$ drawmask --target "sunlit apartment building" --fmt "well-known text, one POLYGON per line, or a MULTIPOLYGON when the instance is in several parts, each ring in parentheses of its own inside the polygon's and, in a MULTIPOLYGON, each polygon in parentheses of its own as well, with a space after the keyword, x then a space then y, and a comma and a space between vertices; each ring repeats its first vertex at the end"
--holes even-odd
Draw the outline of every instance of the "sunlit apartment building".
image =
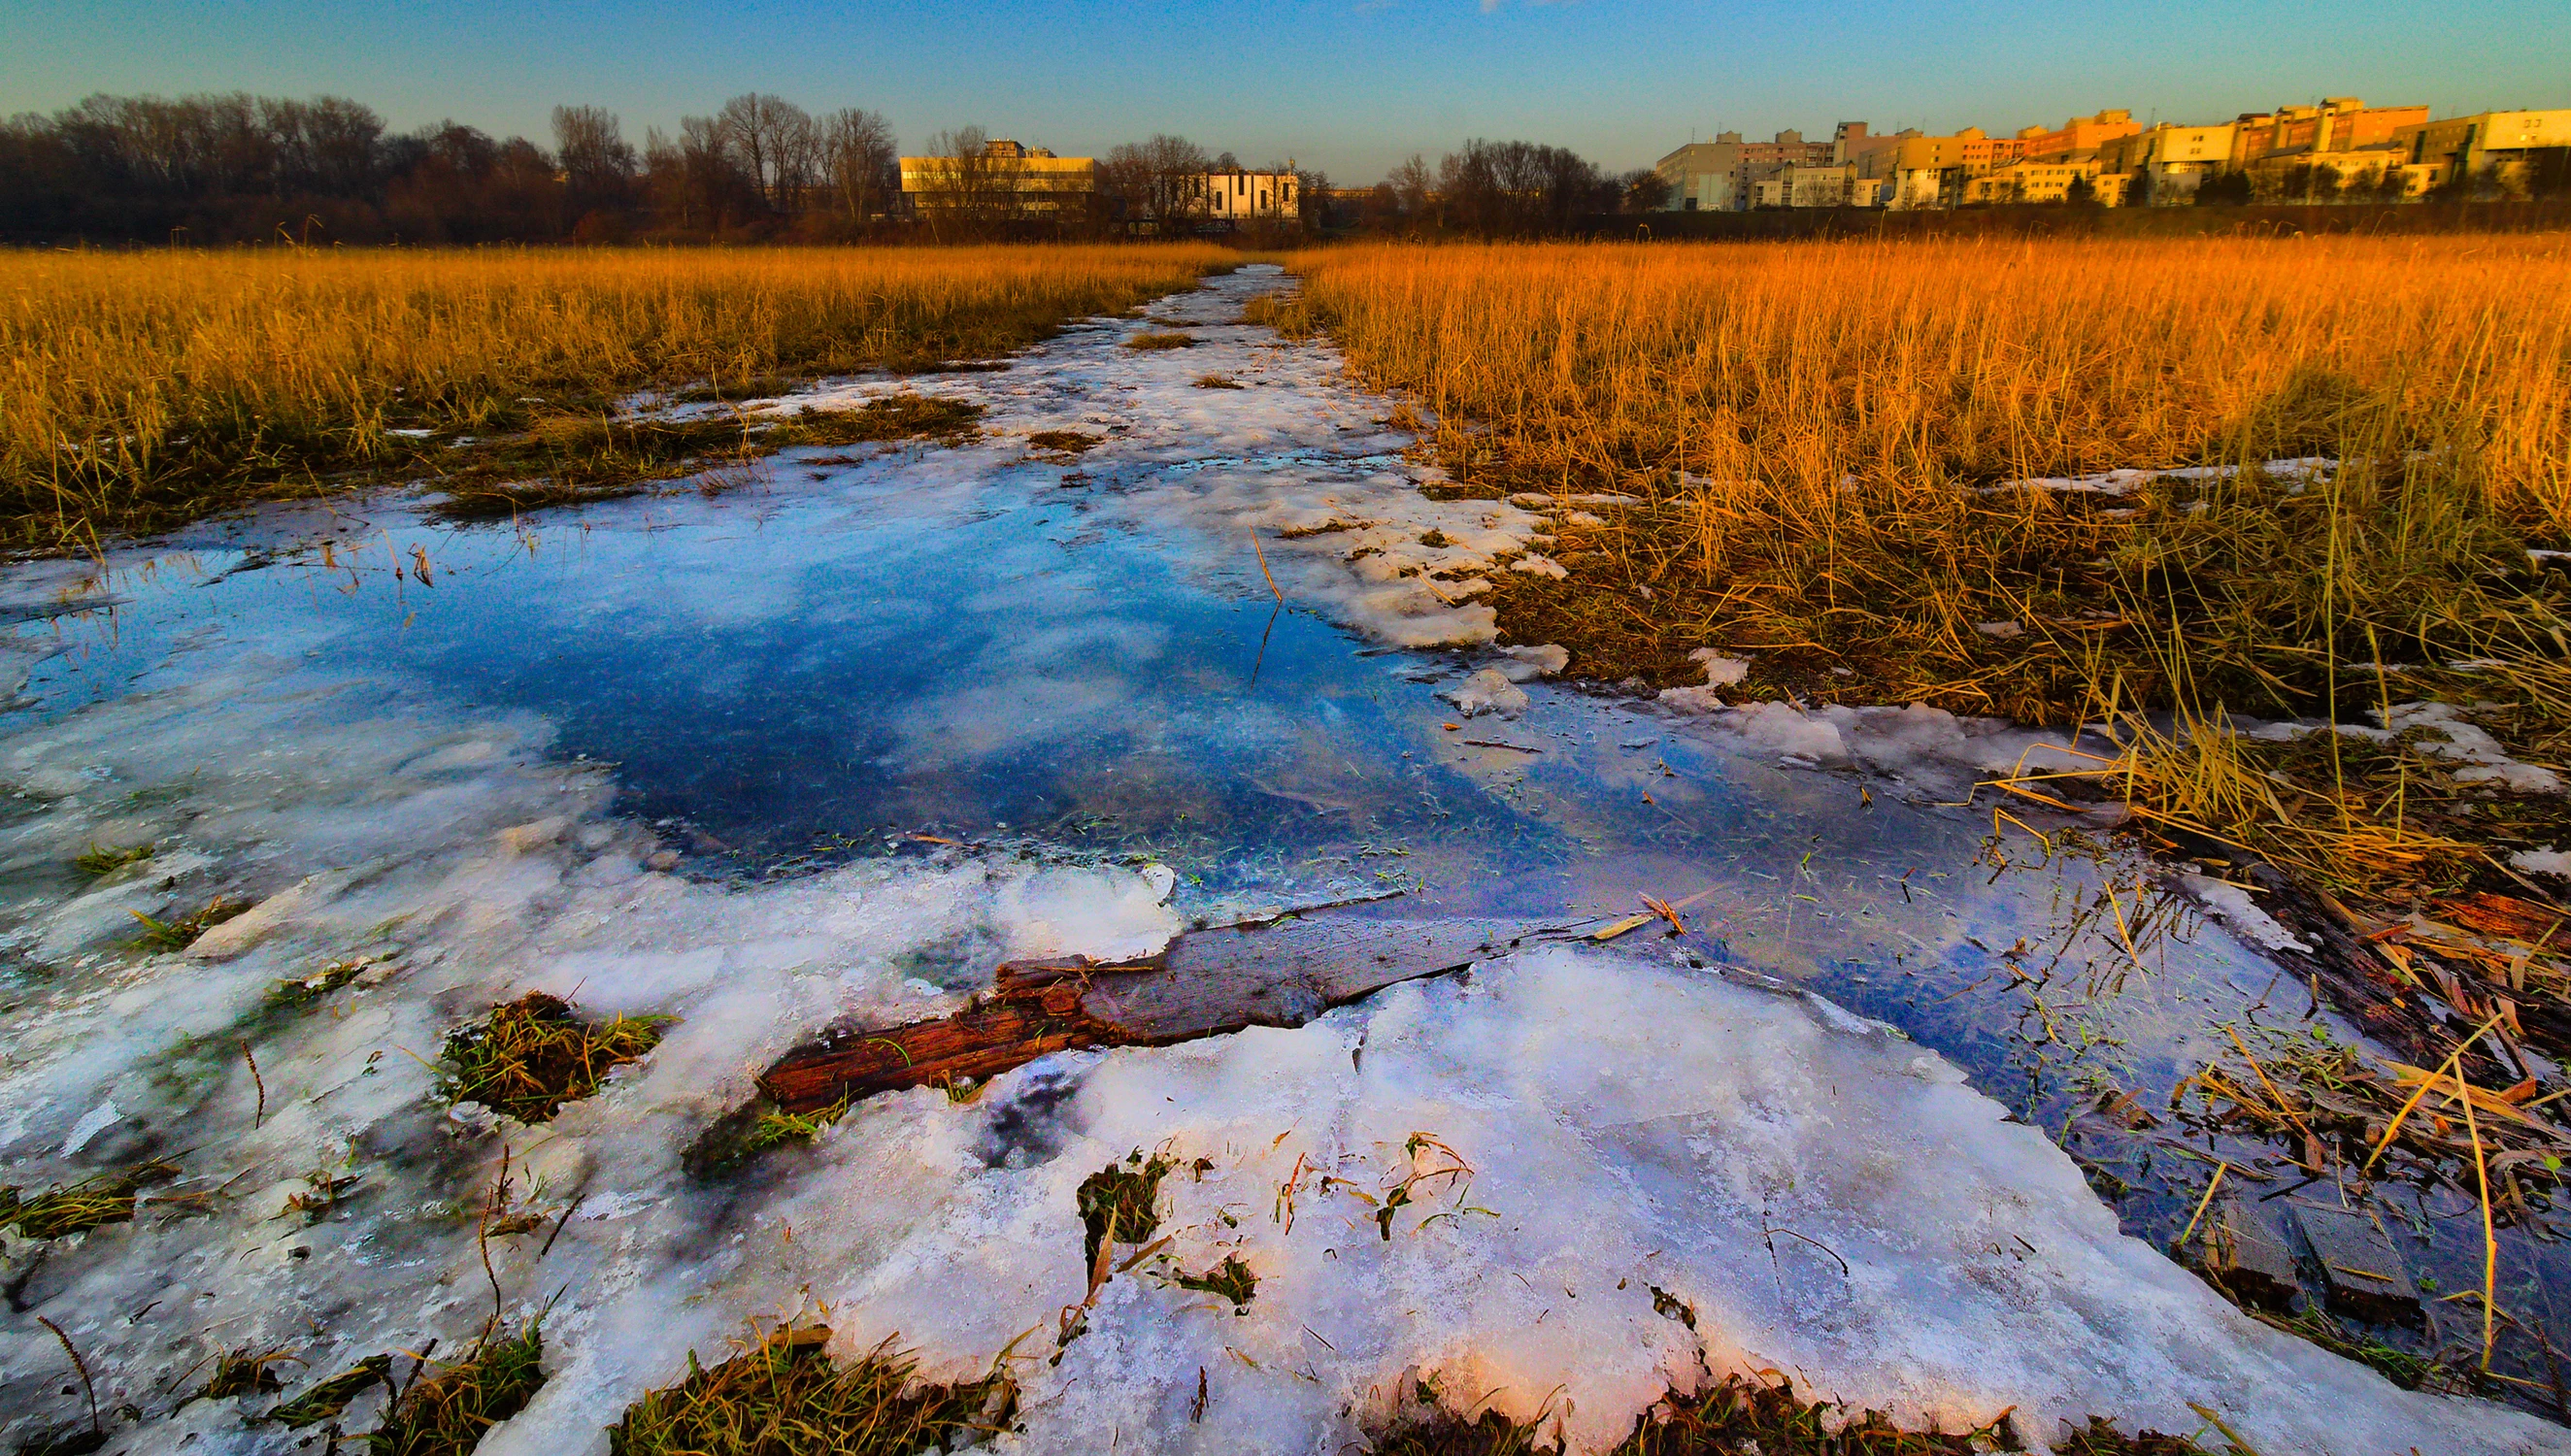
POLYGON ((2102 173, 2147 178, 2150 199, 2157 206, 2189 201, 2207 177, 2231 168, 2238 124, 2228 123, 2214 126, 2176 126, 2165 124, 2105 143, 2097 153, 2102 173))
POLYGON ((1093 158, 1059 158, 1048 149, 1027 147, 1013 140, 993 139, 974 157, 903 157, 898 161, 903 199, 914 213, 967 212, 983 214, 1047 217, 1086 211, 1097 190, 1097 164, 1093 158))
POLYGON ((2032 126, 2019 131, 2014 139, 2021 144, 2020 153, 2023 160, 2040 162, 2055 159, 2093 157, 2107 143, 2139 133, 2142 129, 2127 109, 2101 110, 2090 117, 2069 119, 2060 129, 2032 126))
POLYGON ((2502 187, 2513 186, 2535 154, 2571 148, 2571 109, 2543 111, 2488 112, 2403 127, 2393 135, 2394 146, 2402 152, 2420 191, 2452 181, 2459 170, 2465 177, 2488 178, 2502 187))
POLYGON ((1301 204, 1298 177, 1290 170, 1274 172, 1255 172, 1237 169, 1210 172, 1188 180, 1190 189, 1188 200, 1207 220, 1217 223, 1299 220, 1301 204))

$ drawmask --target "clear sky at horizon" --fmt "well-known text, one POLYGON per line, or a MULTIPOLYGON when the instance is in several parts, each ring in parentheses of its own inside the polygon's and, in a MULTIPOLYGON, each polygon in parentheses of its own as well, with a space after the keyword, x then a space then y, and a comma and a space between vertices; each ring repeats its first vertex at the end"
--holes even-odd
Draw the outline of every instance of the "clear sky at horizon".
POLYGON ((1730 128, 1761 137, 1788 126, 1822 135, 1839 119, 1942 132, 1973 124, 1997 134, 2114 105, 2167 120, 2220 121, 2242 111, 2341 94, 2435 107, 2438 116, 2497 107, 2571 107, 2571 6, 2456 0, 2433 10, 2378 0, 1968 4, 1828 0, 1803 7, 1613 0, 1337 0, 1330 3, 1003 0, 969 6, 747 0, 606 4, 591 0, 0 0, 0 113, 55 109, 94 92, 340 94, 368 103, 400 129, 444 118, 545 140, 554 103, 601 104, 621 114, 631 139, 755 88, 817 110, 857 104, 889 114, 906 148, 963 124, 1081 156, 1167 130, 1253 163, 1291 157, 1344 183, 1371 181, 1413 151, 1433 156, 1470 136, 1559 142, 1615 169, 1645 165, 1692 137, 1730 128))

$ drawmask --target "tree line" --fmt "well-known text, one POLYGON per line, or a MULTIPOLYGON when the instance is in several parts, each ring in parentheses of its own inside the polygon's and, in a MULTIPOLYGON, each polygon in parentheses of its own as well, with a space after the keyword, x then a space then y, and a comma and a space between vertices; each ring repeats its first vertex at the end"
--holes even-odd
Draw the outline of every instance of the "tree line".
POLYGON ((313 243, 613 242, 636 236, 713 239, 806 236, 818 241, 865 234, 887 210, 898 187, 894 133, 881 115, 855 108, 814 115, 776 97, 756 93, 732 99, 715 116, 685 118, 674 136, 652 129, 639 150, 625 139, 618 117, 597 107, 556 107, 550 149, 524 137, 497 138, 452 120, 397 134, 373 110, 346 98, 282 99, 237 94, 169 98, 96 96, 48 116, 24 114, 0 123, 0 236, 19 241, 174 241, 211 243, 290 238, 313 243))
MULTIPOLYGON (((852 107, 815 114, 777 96, 754 92, 632 144, 615 114, 589 105, 554 108, 548 145, 520 136, 500 138, 451 120, 397 133, 374 110, 347 98, 279 99, 238 93, 171 98, 96 96, 50 115, 24 114, 0 122, 0 241, 25 242, 400 243, 852 241, 919 234, 940 239, 1037 232, 1067 236, 1188 231, 1204 223, 1206 173, 1289 170, 1277 162, 1255 170, 1171 134, 1113 148, 1098 164, 1095 192, 1037 216, 1022 207, 1009 160, 987 157, 982 130, 964 127, 930 138, 923 155, 953 158, 961 204, 919 230, 902 217, 897 138, 882 114, 852 107)), ((1298 172, 1301 225, 1343 230, 1523 237, 1576 232, 1585 218, 1657 207, 1660 185, 1648 170, 1613 176, 1563 147, 1474 139, 1433 166, 1414 156, 1374 188, 1335 194, 1319 172, 1298 172)))

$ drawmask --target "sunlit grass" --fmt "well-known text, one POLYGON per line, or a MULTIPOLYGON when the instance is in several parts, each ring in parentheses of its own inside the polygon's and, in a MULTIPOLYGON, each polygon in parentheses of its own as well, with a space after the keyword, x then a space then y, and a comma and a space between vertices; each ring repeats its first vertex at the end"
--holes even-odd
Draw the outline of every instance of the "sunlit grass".
POLYGON ((643 386, 695 387, 725 398, 773 389, 796 377, 869 368, 918 369, 1020 349, 1075 316, 1116 312, 1189 283, 1228 258, 1219 248, 1196 246, 1004 246, 940 249, 302 251, 0 253, 0 517, 16 545, 79 545, 102 531, 175 521, 257 494, 325 488, 334 472, 438 469, 453 435, 516 434, 546 416, 598 415, 643 386))

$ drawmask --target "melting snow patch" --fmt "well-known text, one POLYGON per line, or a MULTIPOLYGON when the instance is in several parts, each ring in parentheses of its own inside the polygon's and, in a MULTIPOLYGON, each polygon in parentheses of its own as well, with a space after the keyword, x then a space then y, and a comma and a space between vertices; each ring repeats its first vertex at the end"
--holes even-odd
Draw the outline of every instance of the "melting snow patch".
POLYGON ((2557 850, 2548 844, 2544 849, 2520 851, 2509 856, 2508 865, 2523 872, 2571 877, 2571 855, 2557 850))
POLYGON ((2493 783, 2517 793, 2561 793, 2563 782, 2554 770, 2512 759, 2490 733, 2466 721, 2463 709, 2445 703, 2414 703, 2394 706, 2387 715, 2378 711, 2386 729, 2395 733, 2413 727, 2432 727, 2445 735, 2447 742, 2419 739, 2420 750, 2468 764, 2454 771, 2456 781, 2464 783, 2493 783))
MULTIPOLYGON (((2014 490, 2036 490, 2067 494, 2094 494, 2119 498, 2157 479, 2200 481, 2230 479, 2240 475, 2242 467, 2231 465, 2211 465, 2154 469, 2119 469, 2080 477, 2041 477, 2016 479, 1980 488, 1980 494, 2014 490)), ((2332 457, 2296 457, 2268 461, 2258 469, 2270 478, 2286 482, 2293 493, 2299 493, 2308 484, 2325 478, 2339 463, 2332 457)))
POLYGON ((1733 686, 1745 681, 1751 666, 1750 660, 1728 657, 1718 649, 1701 648, 1688 653, 1689 660, 1702 666, 1705 684, 1709 686, 1733 686))
POLYGON ((1461 684, 1438 695, 1452 703, 1461 715, 1468 718, 1487 712, 1494 712, 1505 718, 1514 718, 1525 711, 1530 703, 1529 696, 1499 669, 1481 669, 1461 684))
POLYGON ((1567 669, 1570 659, 1569 651, 1555 643, 1533 646, 1513 646, 1500 649, 1501 655, 1515 660, 1517 666, 1501 670, 1514 681, 1522 682, 1534 677, 1549 677, 1559 675, 1567 669))
MULTIPOLYGON (((980 1109, 957 1110, 926 1090, 865 1108, 839 1127, 771 1213, 795 1233, 756 1256, 773 1285, 802 1282, 833 1310, 834 1352, 855 1356, 894 1335, 925 1350, 932 1378, 978 1375, 1007 1342, 1082 1300, 1089 1284, 1073 1203, 1084 1178, 1143 1149, 1179 1165, 1163 1183, 1158 1257, 1113 1278, 1060 1358, 1024 1361, 1022 1452, 1089 1452, 1105 1428, 1139 1452, 1339 1450, 1408 1370, 1518 1420, 1558 1411, 1570 1452, 1606 1452, 1668 1388, 1694 1389, 1705 1371, 1794 1370, 1800 1390, 1955 1430, 2014 1408, 2017 1428, 2046 1443, 2095 1410, 2134 1424, 2187 1430, 2200 1401, 2264 1449, 2329 1453, 2560 1449, 2563 1432, 2503 1407, 2402 1392, 2372 1372, 2250 1319, 2118 1224, 2061 1151, 1966 1086, 1947 1062, 1837 1009, 1594 953, 1552 948, 1477 967, 1468 979, 1406 984, 1301 1028, 1036 1063, 998 1082, 980 1109), (1169 1282, 1233 1256, 1256 1272, 1258 1293, 1244 1313, 1169 1282), (1654 1287, 1694 1308, 1694 1327, 1655 1312, 1654 1287), (988 1156, 1002 1126, 1024 1155, 988 1156)), ((584 1347, 521 1423, 560 1429, 613 1416, 606 1393, 577 1394, 612 1356, 584 1347)), ((672 1341, 629 1315, 623 1339, 665 1350, 672 1341)))
POLYGON ((101 1133, 122 1119, 114 1100, 103 1102, 72 1126, 59 1155, 66 1158, 77 1156, 101 1133))
POLYGON ((2315 950, 2257 905, 2248 890, 2237 884, 2200 874, 2182 873, 2178 877, 2183 888, 2242 938, 2268 950, 2291 950, 2308 955, 2315 950))

